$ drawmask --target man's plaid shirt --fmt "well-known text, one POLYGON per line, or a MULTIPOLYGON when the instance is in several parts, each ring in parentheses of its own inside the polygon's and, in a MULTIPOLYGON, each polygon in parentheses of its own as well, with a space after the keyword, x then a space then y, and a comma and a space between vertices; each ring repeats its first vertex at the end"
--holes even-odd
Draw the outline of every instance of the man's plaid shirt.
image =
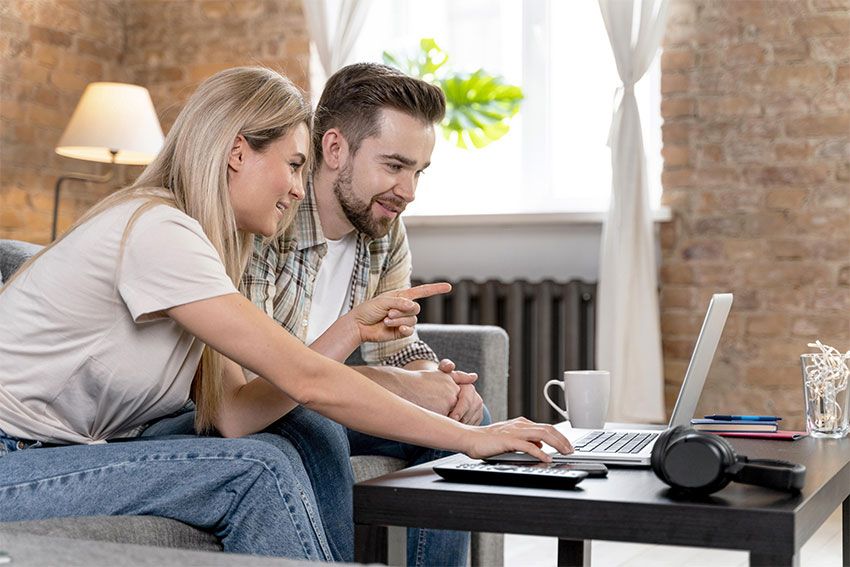
MULTIPOLYGON (((254 303, 300 340, 305 342, 316 277, 321 263, 327 251, 326 240, 322 232, 313 192, 312 183, 308 181, 305 197, 292 223, 281 237, 265 245, 261 236, 255 239, 253 253, 242 279, 242 292, 254 303)), ((410 287, 411 256, 404 226, 399 218, 385 237, 373 240, 363 233, 357 235, 355 264, 351 277, 348 309, 387 291, 410 287)), ((382 343, 364 343, 361 348, 362 359, 369 364, 401 366, 415 360, 438 360, 433 351, 415 333, 410 337, 382 343)))

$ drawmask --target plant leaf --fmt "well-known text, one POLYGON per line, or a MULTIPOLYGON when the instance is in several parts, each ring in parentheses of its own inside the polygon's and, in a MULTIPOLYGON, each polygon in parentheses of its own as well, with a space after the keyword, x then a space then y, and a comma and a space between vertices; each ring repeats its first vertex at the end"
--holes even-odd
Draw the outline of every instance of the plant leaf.
POLYGON ((441 125, 444 137, 460 148, 481 148, 502 137, 510 130, 509 121, 519 110, 523 97, 522 89, 518 86, 507 84, 501 76, 492 75, 480 68, 472 74, 447 71, 445 65, 448 60, 448 54, 442 50, 433 38, 421 38, 418 51, 396 54, 384 51, 383 58, 385 64, 395 67, 408 74, 439 86, 445 94, 447 103, 446 116, 441 125))
POLYGON ((446 95, 447 103, 446 119, 442 122, 442 128, 448 131, 458 147, 466 148, 470 144, 479 149, 502 137, 509 131, 509 121, 519 110, 523 95, 520 87, 506 83, 502 77, 489 74, 485 71, 480 69, 472 74, 453 74, 440 81, 440 85, 446 95))
POLYGON ((419 50, 395 54, 386 51, 382 54, 384 63, 394 67, 410 75, 424 80, 431 83, 435 83, 438 72, 448 60, 448 54, 439 47, 433 38, 424 38, 420 40, 419 50))

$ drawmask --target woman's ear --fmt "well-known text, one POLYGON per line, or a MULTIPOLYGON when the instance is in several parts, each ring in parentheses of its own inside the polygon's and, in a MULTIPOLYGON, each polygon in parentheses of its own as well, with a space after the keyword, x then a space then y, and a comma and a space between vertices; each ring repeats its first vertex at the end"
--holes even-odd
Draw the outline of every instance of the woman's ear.
POLYGON ((228 155, 228 164, 229 168, 235 171, 239 171, 245 163, 245 154, 248 146, 247 141, 242 134, 238 134, 235 139, 232 147, 228 155))
POLYGON ((323 165, 327 166, 330 170, 335 171, 344 166, 348 159, 349 151, 349 147, 347 141, 339 130, 335 128, 328 129, 322 138, 322 157, 323 165))

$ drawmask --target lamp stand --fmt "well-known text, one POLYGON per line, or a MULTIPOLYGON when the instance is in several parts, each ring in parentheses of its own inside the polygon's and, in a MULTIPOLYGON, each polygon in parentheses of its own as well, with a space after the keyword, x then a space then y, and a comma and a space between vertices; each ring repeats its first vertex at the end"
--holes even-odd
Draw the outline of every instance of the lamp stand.
MULTIPOLYGON (((56 240, 59 205, 61 186, 65 180, 75 180, 96 183, 105 183, 111 180, 114 175, 114 167, 106 174, 99 175, 80 173, 76 173, 60 176, 57 180, 54 189, 54 199, 53 216, 51 236, 51 242, 56 240)), ((119 152, 110 150, 112 157, 111 165, 114 166, 116 154, 119 152)))

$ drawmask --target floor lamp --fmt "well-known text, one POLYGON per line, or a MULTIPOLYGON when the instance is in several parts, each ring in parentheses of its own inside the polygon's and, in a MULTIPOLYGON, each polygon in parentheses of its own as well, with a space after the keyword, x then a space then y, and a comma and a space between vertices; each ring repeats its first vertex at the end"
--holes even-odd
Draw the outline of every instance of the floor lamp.
MULTIPOLYGON (((163 134, 149 93, 144 87, 121 83, 97 82, 87 86, 55 150, 61 156, 110 164, 145 165, 151 162, 162 146, 163 134)), ((61 186, 66 180, 75 180, 102 183, 108 182, 115 173, 111 170, 105 175, 75 173, 63 175, 57 179, 54 189, 54 203, 51 241, 56 238, 61 186)))

